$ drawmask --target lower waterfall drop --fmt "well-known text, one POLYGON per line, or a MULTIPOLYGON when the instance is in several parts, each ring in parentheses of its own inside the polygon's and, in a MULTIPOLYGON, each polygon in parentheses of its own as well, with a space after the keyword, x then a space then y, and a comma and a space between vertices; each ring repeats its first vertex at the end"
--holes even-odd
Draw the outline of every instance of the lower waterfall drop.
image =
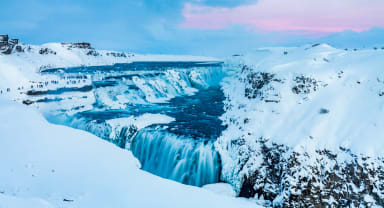
POLYGON ((160 129, 149 127, 138 132, 131 145, 131 149, 136 158, 138 158, 142 165, 142 169, 159 176, 177 181, 186 184, 197 186, 201 186, 207 184, 220 182, 219 181, 221 169, 221 164, 219 155, 214 148, 213 141, 195 141, 192 139, 170 133, 163 129, 160 129))

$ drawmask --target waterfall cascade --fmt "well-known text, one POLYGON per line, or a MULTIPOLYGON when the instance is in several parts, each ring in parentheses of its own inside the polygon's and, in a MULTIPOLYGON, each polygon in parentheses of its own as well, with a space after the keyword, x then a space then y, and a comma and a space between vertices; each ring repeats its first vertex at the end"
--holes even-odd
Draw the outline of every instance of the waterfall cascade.
POLYGON ((54 69, 45 71, 51 76, 56 75, 67 84, 43 90, 29 92, 31 100, 42 110, 50 122, 61 124, 88 131, 123 148, 130 149, 142 164, 142 169, 162 177, 167 178, 183 183, 198 186, 218 182, 220 178, 221 164, 219 155, 216 151, 213 144, 224 128, 218 118, 223 112, 223 102, 224 96, 219 87, 220 82, 225 74, 220 63, 208 63, 204 64, 188 63, 138 63, 132 64, 96 67, 81 67, 66 69, 54 69), (167 118, 160 119, 159 114, 167 118), (87 86, 85 91, 82 84, 87 86))

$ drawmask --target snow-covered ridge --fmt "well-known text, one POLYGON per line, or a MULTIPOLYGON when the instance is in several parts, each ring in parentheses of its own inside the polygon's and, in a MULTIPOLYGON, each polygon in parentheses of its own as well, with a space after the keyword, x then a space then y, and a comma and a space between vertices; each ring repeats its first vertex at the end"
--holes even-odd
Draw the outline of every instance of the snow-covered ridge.
POLYGON ((253 136, 273 139, 273 141, 286 144, 292 147, 308 146, 307 142, 315 144, 317 148, 336 150, 341 146, 349 148, 356 153, 361 153, 371 156, 384 156, 384 142, 380 142, 380 135, 384 135, 384 120, 381 116, 384 112, 383 104, 384 86, 384 50, 345 51, 333 48, 327 45, 321 45, 312 48, 304 47, 283 49, 269 48, 262 59, 252 54, 244 57, 245 66, 240 68, 236 79, 232 79, 224 87, 231 100, 231 104, 235 106, 225 116, 250 118, 242 126, 244 131, 249 131, 253 136))
POLYGON ((276 206, 305 206, 309 205, 328 206, 383 206, 384 200, 383 168, 384 144, 384 81, 384 50, 339 50, 324 44, 294 48, 265 48, 241 57, 235 57, 227 61, 229 67, 235 69, 234 76, 227 79, 222 85, 227 97, 226 112, 222 117, 228 128, 218 140, 217 145, 223 159, 223 178, 234 185, 240 195, 263 198, 272 202, 276 206))

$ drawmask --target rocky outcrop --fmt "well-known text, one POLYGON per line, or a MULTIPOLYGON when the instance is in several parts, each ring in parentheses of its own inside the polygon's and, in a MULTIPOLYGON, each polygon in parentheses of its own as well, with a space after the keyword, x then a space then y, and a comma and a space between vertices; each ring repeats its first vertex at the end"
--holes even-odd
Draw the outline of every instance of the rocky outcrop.
POLYGON ((121 52, 122 53, 116 52, 110 52, 106 53, 107 56, 120 57, 127 57, 127 55, 126 54, 121 52))
MULTIPOLYGON (((253 197, 266 200, 270 202, 270 206, 277 207, 361 207, 384 206, 384 158, 373 158, 352 154, 350 150, 341 148, 337 154, 327 150, 317 150, 311 153, 306 152, 294 151, 287 146, 275 144, 262 139, 257 139, 257 144, 260 152, 256 153, 256 159, 261 161, 255 172, 250 173, 243 178, 239 195, 243 197, 253 197)), ((239 161, 240 166, 245 165, 247 160, 239 161)))
POLYGON ((8 35, 0 35, 0 53, 7 54, 7 55, 11 54, 14 48, 17 47, 17 52, 22 52, 22 50, 20 46, 18 48, 17 46, 18 44, 18 39, 9 39, 8 35))
POLYGON ((242 68, 242 72, 243 74, 247 74, 244 78, 240 78, 240 82, 241 81, 245 83, 245 87, 244 94, 248 99, 255 99, 257 98, 263 101, 268 102, 279 102, 279 97, 278 95, 274 96, 275 97, 271 99, 267 99, 268 95, 268 92, 270 92, 274 90, 274 88, 272 84, 269 83, 273 82, 278 83, 282 83, 283 81, 282 80, 275 77, 275 74, 264 72, 256 72, 251 68, 247 66, 243 66, 242 68))
POLYGON ((76 43, 62 43, 62 45, 66 46, 70 49, 72 48, 87 49, 95 49, 93 48, 92 48, 90 43, 84 42, 80 42, 76 43))
POLYGON ((51 54, 55 55, 58 53, 48 48, 42 48, 39 50, 39 54, 42 55, 46 55, 51 54))

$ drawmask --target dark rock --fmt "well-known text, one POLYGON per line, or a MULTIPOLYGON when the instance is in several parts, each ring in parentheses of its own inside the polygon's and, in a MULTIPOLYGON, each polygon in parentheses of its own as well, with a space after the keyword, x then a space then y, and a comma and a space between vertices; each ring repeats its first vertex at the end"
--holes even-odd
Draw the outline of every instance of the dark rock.
POLYGON ((22 103, 26 105, 30 105, 34 103, 33 101, 29 100, 23 100, 22 103))
POLYGON ((8 35, 0 35, 0 52, 7 55, 11 54, 14 48, 18 43, 18 39, 9 39, 8 35))
POLYGON ((91 56, 100 56, 100 54, 95 50, 90 50, 89 53, 88 51, 86 55, 91 56))
POLYGON ((77 43, 62 43, 62 45, 66 46, 70 49, 72 48, 87 49, 94 49, 91 46, 91 44, 86 42, 79 42, 77 43))
MULTIPOLYGON (((275 74, 272 74, 264 72, 254 72, 253 69, 252 69, 247 66, 243 66, 242 71, 242 73, 246 73, 247 74, 245 80, 243 80, 246 84, 245 92, 245 96, 249 99, 261 98, 260 99, 260 100, 264 100, 263 91, 264 87, 268 86, 270 82, 280 82, 282 81, 278 79, 274 79, 275 74)), ((274 89, 270 85, 268 90, 274 89)))
POLYGON ((243 181, 241 189, 239 195, 239 197, 252 198, 257 194, 256 190, 254 189, 255 181, 252 177, 249 178, 245 176, 243 181))
POLYGON ((8 42, 11 44, 17 45, 19 41, 18 39, 10 39, 8 42))
POLYGON ((110 52, 106 53, 107 56, 120 57, 126 57, 128 56, 124 53, 114 52, 110 52))
POLYGON ((20 46, 16 46, 15 48, 16 52, 21 52, 19 53, 24 52, 24 49, 20 46))
POLYGON ((325 114, 329 113, 329 110, 324 108, 322 108, 319 110, 319 114, 325 114))
POLYGON ((39 50, 39 54, 42 55, 46 55, 51 54, 55 55, 58 54, 54 51, 48 48, 42 48, 39 50))
MULTIPOLYGON (((384 203, 384 163, 383 158, 374 159, 360 155, 355 155, 346 149, 342 154, 347 154, 353 159, 346 161, 341 161, 337 154, 327 150, 318 150, 311 154, 305 152, 299 153, 291 149, 287 146, 267 143, 263 140, 257 139, 255 145, 259 145, 261 151, 252 155, 252 157, 257 157, 262 161, 255 171, 245 175, 240 188, 239 196, 246 197, 258 197, 273 202, 278 196, 280 201, 273 206, 276 207, 376 207, 374 206, 383 207, 384 203), (368 195, 372 199, 369 201, 364 200, 368 195), (312 157, 311 163, 306 162, 312 157)), ((240 171, 248 160, 239 161, 240 171)), ((238 144, 233 141, 232 145, 238 144)))
POLYGON ((315 91, 317 90, 319 86, 318 81, 317 81, 314 79, 309 77, 305 77, 302 75, 303 76, 298 76, 294 78, 294 82, 296 82, 296 85, 292 88, 292 92, 296 94, 308 94, 313 91, 315 91))
POLYGON ((130 126, 122 128, 119 135, 116 135, 116 138, 112 142, 114 143, 121 148, 125 149, 127 142, 129 142, 137 132, 138 130, 136 126, 132 125, 130 125, 130 126))
POLYGON ((9 38, 8 35, 0 35, 0 42, 8 42, 9 38))

